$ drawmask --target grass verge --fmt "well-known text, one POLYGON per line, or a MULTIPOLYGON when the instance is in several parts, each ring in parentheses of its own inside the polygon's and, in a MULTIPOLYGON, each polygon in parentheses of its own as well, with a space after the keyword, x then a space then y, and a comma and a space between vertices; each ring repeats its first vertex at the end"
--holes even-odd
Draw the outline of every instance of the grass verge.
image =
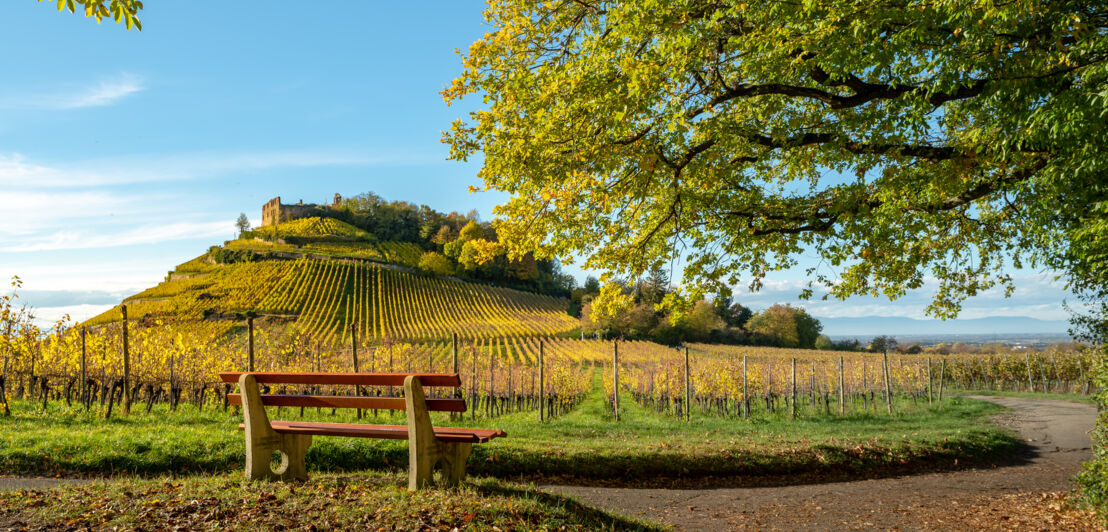
MULTIPOLYGON (((449 421, 440 416, 434 424, 505 429, 509 436, 475 448, 469 463, 470 473, 520 481, 671 487, 718 485, 768 485, 882 476, 993 463, 1017 456, 1022 444, 1011 432, 987 422, 1004 408, 986 402, 954 397, 933 408, 906 400, 897 405, 897 414, 816 415, 793 420, 773 416, 746 420, 695 413, 690 423, 636 405, 629 395, 622 396, 621 420, 615 423, 600 386, 570 414, 540 424, 537 412, 522 412, 486 420, 449 421)), ((130 417, 107 420, 52 402, 44 413, 39 405, 16 401, 11 418, 0 418, 0 474, 101 476, 223 473, 242 468, 244 448, 242 433, 236 429, 242 417, 211 407, 199 413, 191 404, 172 414, 158 406, 149 415, 137 411, 130 417)), ((405 471, 408 462, 406 442, 322 437, 315 439, 307 457, 309 469, 316 472, 405 471)), ((340 412, 334 416, 309 409, 303 419, 354 423, 353 412, 340 412)), ((361 421, 367 423, 405 423, 400 413, 361 421)), ((282 412, 271 411, 271 419, 299 419, 299 410, 286 409, 282 412)))
POLYGON ((364 471, 356 474, 319 473, 305 483, 253 483, 242 480, 240 474, 140 480, 110 480, 53 489, 0 493, 0 529, 221 530, 318 530, 341 529, 378 530, 660 530, 656 525, 622 517, 579 504, 571 499, 496 479, 477 479, 458 489, 431 489, 407 493, 405 476, 364 471))
POLYGON ((1060 400, 1081 403, 1092 404, 1096 404, 1095 396, 1067 393, 1047 393, 985 390, 958 390, 951 393, 959 395, 971 395, 1005 397, 1030 398, 1060 400))

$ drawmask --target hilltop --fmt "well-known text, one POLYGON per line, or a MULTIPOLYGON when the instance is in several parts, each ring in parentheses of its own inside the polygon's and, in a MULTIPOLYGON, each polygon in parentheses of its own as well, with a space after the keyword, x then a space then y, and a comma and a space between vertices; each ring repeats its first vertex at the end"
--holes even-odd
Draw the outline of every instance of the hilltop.
MULTIPOLYGON (((445 215, 423 207, 366 200, 377 196, 363 195, 340 208, 337 194, 335 204, 327 209, 304 205, 302 218, 285 212, 265 217, 270 223, 243 233, 170 271, 163 282, 125 299, 131 319, 183 321, 220 321, 240 323, 248 314, 275 321, 324 342, 346 341, 355 331, 360 338, 387 338, 395 340, 440 339, 456 332, 464 338, 565 334, 578 328, 578 321, 567 313, 569 302, 555 284, 556 266, 532 260, 513 263, 500 256, 481 264, 453 259, 476 240, 495 244, 495 230, 456 213, 445 215), (431 234, 432 239, 385 239, 390 238, 431 234), (407 223, 396 223, 410 213, 419 214, 407 223), (430 229, 411 232, 414 223, 430 229), (375 209, 358 208, 362 203, 376 205, 375 209), (368 215, 376 209, 384 220, 368 215)), ((119 305, 85 323, 93 326, 121 319, 119 305)))

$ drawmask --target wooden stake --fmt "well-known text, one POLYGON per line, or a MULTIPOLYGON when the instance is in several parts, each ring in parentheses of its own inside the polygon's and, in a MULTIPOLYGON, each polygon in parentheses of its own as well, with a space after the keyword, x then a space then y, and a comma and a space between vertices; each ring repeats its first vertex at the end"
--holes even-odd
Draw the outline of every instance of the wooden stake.
POLYGON ((613 341, 613 396, 612 403, 614 419, 617 423, 619 420, 619 362, 618 341, 613 341))
POLYGON ((792 383, 790 411, 790 417, 794 419, 796 418, 796 402, 798 397, 797 390, 797 371, 796 358, 791 358, 792 372, 792 383))
POLYGON ((691 393, 691 383, 690 368, 689 351, 687 345, 684 348, 685 392, 685 421, 688 422, 691 420, 691 402, 692 398, 691 393))
POLYGON ((939 381, 938 401, 941 403, 943 396, 944 385, 945 379, 945 358, 941 359, 939 381))
POLYGON ((840 409, 840 415, 845 415, 845 399, 844 376, 844 358, 840 355, 839 364, 839 382, 838 386, 840 409))
POLYGON ((255 370, 254 334, 254 328, 253 317, 247 317, 248 333, 248 372, 254 372, 255 370))
POLYGON ((1034 386, 1031 369, 1030 358, 1029 354, 1025 354, 1025 361, 1027 369, 1028 380, 1029 388, 1029 392, 1034 393, 1034 386))
POLYGON ((747 355, 743 355, 743 382, 742 395, 744 407, 744 418, 749 418, 750 414, 750 402, 747 388, 748 386, 747 359, 747 355))
POLYGON ((87 383, 87 361, 86 338, 86 328, 82 326, 81 331, 81 383, 79 389, 80 396, 81 396, 83 402, 86 393, 87 383))
POLYGON ((888 412, 891 415, 893 411, 891 401, 891 396, 890 379, 887 354, 887 349, 883 355, 883 370, 885 393, 888 412))
POLYGON ((539 345, 539 362, 538 375, 539 381, 538 386, 539 392, 540 422, 545 421, 546 400, 545 393, 544 364, 544 342, 540 338, 539 345))
MULTIPOLYGON (((360 371, 357 348, 357 330, 356 319, 355 322, 350 324, 351 334, 352 362, 353 370, 356 374, 360 371)), ((359 386, 355 386, 355 393, 358 397, 362 395, 362 388, 359 386)), ((356 418, 361 420, 363 414, 362 409, 356 409, 356 418)))
POLYGON ((927 362, 927 372, 928 384, 927 388, 928 394, 928 401, 929 405, 933 404, 933 388, 932 365, 932 361, 930 357, 928 357, 927 362))
POLYGON ((1078 358, 1078 362, 1082 387, 1082 395, 1088 395, 1088 388, 1083 365, 1083 361, 1079 354, 1078 358))
POLYGON ((123 412, 125 416, 129 416, 131 404, 130 383, 130 361, 128 331, 128 324, 127 305, 121 305, 122 323, 122 339, 123 361, 123 412))
MULTIPOLYGON (((459 372, 458 349, 458 337, 456 332, 453 332, 451 339, 451 367, 453 373, 458 374, 459 372)), ((462 398, 461 386, 454 388, 453 394, 455 398, 462 398)), ((461 418, 461 414, 452 412, 450 415, 451 420, 456 420, 461 418)))

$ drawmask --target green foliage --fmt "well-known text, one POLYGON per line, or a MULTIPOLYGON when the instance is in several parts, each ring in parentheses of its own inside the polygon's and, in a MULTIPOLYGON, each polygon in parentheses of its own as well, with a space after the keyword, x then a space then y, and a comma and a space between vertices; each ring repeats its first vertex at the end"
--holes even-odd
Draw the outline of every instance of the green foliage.
MULTIPOLYGON (((873 338, 869 344, 868 350, 875 353, 883 353, 889 351, 895 351, 898 344, 895 338, 889 336, 884 335, 873 338)), ((957 343, 955 347, 955 352, 961 352, 961 350, 957 349, 957 343)))
POLYGON ((822 287, 833 297, 867 294, 897 297, 935 277, 940 285, 928 311, 937 316, 954 316, 964 299, 997 285, 1012 289, 1005 265, 1043 264, 1062 254, 1103 196, 1104 175, 1108 175, 1108 95, 1108 15, 1102 1, 980 3, 967 0, 870 5, 847 1, 719 3, 632 2, 604 4, 510 0, 490 4, 486 14, 492 29, 463 55, 462 73, 442 94, 448 103, 473 94, 488 103, 444 134, 454 160, 482 154, 484 187, 509 193, 512 199, 498 208, 497 231, 512 253, 533 251, 537 257, 584 258, 586 266, 632 279, 679 256, 688 260, 681 283, 690 302, 747 280, 757 288, 767 273, 793 266, 801 252, 822 258, 807 295, 822 287))
POLYGON ((800 342, 794 309, 786 305, 776 304, 771 307, 755 315, 748 321, 747 326, 751 332, 770 339, 777 345, 783 347, 798 347, 800 342))
POLYGON ((1096 397, 1099 413, 1097 422, 1091 434, 1094 459, 1085 464, 1083 471, 1075 478, 1081 489, 1082 497, 1089 503, 1095 506, 1101 515, 1108 515, 1108 348, 1102 343, 1097 361, 1096 376, 1095 383, 1099 390, 1096 397))
MULTIPOLYGON (((117 23, 124 23, 128 30, 134 28, 141 31, 141 22, 138 17, 138 13, 143 7, 143 2, 139 0, 57 0, 57 11, 67 10, 71 13, 76 13, 79 6, 86 17, 95 18, 98 24, 106 17, 112 18, 117 23)), ((45 0, 37 0, 41 2, 45 0)))
POLYGON ((242 237, 244 233, 250 230, 250 223, 248 218, 245 213, 241 213, 236 220, 235 224, 238 236, 242 237))
POLYGON ((421 257, 419 261, 419 268, 425 272, 438 276, 448 276, 454 274, 454 265, 448 258, 436 252, 426 252, 421 257))
POLYGON ((749 331, 766 339, 771 343, 783 347, 798 347, 811 349, 816 347, 817 340, 821 337, 820 333, 822 326, 819 321, 810 315, 803 308, 795 308, 789 305, 776 304, 753 317, 746 323, 749 331))
POLYGON ((484 231, 478 223, 474 221, 470 221, 460 230, 458 239, 464 242, 466 242, 484 237, 484 231))
POLYGON ((208 252, 213 261, 218 264, 232 264, 242 262, 254 262, 262 258, 259 254, 252 250, 236 250, 213 246, 213 248, 208 252))

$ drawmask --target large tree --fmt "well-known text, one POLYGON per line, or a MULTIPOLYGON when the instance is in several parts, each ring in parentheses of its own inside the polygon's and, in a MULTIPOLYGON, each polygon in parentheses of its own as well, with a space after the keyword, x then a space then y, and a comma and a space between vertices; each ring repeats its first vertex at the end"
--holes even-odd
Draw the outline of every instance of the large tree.
POLYGON ((1009 265, 1057 265, 1074 232, 1105 194, 1096 187, 1107 179, 1108 10, 1102 0, 981 2, 971 1, 668 2, 506 1, 491 3, 486 15, 493 29, 464 53, 464 71, 443 94, 448 103, 478 93, 488 104, 444 134, 456 160, 482 153, 484 186, 512 194, 497 210, 500 237, 514 252, 586 258, 587 266, 630 278, 680 256, 686 259, 682 283, 692 301, 747 280, 757 288, 766 273, 796 265, 799 252, 820 257, 808 291, 823 284, 833 297, 868 294, 896 297, 934 277, 940 285, 929 311, 951 317, 964 298, 999 284, 1011 289, 1009 265))
MULTIPOLYGON (((804 296, 823 285, 833 297, 867 294, 897 297, 935 277, 939 287, 928 311, 937 316, 954 316, 965 298, 997 285, 1012 289, 1008 266, 1053 267, 1095 311, 1079 322, 1095 341, 1108 337, 1108 138, 1108 5, 1103 0, 979 2, 975 0, 781 1, 742 2, 641 0, 637 2, 504 0, 490 3, 486 16, 493 29, 463 53, 463 73, 442 93, 447 102, 479 94, 487 104, 444 134, 455 160, 482 154, 485 187, 510 193, 511 199, 497 209, 499 235, 511 252, 586 258, 586 265, 631 279, 678 256, 686 260, 681 283, 689 302, 708 292, 727 292, 744 278, 758 288, 767 272, 792 267, 801 253, 819 258, 804 296)), ((1108 454, 1100 453, 1084 484, 1108 501, 1108 454)), ((1108 439, 1101 422, 1098 441, 1108 439)))

